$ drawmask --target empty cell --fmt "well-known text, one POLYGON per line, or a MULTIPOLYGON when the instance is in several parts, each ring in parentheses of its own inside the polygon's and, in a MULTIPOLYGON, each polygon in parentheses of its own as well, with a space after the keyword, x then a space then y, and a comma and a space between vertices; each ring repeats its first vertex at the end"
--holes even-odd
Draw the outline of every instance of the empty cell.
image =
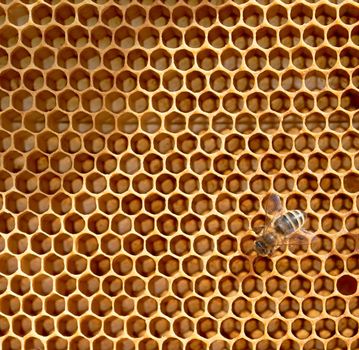
POLYGON ((45 25, 49 23, 51 21, 52 17, 52 10, 51 6, 47 6, 46 4, 40 4, 33 7, 31 13, 31 17, 33 21, 37 24, 41 25, 45 25))
POLYGON ((301 339, 306 339, 311 335, 312 331, 312 325, 310 321, 303 318, 299 318, 295 320, 294 321, 291 326, 291 332, 296 338, 301 339))
POLYGON ((253 41, 253 32, 247 28, 239 26, 231 33, 231 38, 233 43, 238 49, 243 50, 247 49, 252 45, 253 41))
MULTIPOLYGON (((118 87, 121 91, 126 92, 130 92, 134 90, 136 88, 137 84, 137 76, 133 73, 129 71, 122 71, 116 78, 116 87, 118 87)), ((142 74, 145 76, 140 78, 140 83, 141 87, 145 88, 146 90, 152 88, 155 90, 156 82, 155 80, 151 80, 151 77, 148 77, 148 80, 143 78, 148 74, 146 71, 142 74)), ((110 89, 113 85, 107 87, 110 89)), ((100 80, 98 84, 101 84, 100 80)))
POLYGON ((44 47, 39 49, 35 51, 34 56, 34 62, 37 67, 41 69, 48 69, 52 67, 55 61, 55 59, 54 52, 48 48, 44 47))
POLYGON ((259 26, 262 22, 264 17, 263 10, 258 6, 254 5, 250 5, 245 7, 244 6, 243 15, 243 20, 247 25, 251 27, 255 27, 259 26))
MULTIPOLYGON (((349 85, 350 81, 350 77, 348 73, 344 70, 339 69, 335 70, 334 70, 329 74, 328 81, 330 87, 335 90, 343 90, 349 85)), ((345 114, 344 112, 338 111, 337 114, 345 114)))
MULTIPOLYGON (((194 114, 190 116, 188 126, 191 131, 195 134, 199 135, 205 132, 209 129, 209 122, 208 118, 204 115, 200 114, 194 114)), ((177 132, 184 129, 185 127, 185 122, 184 117, 174 112, 171 116, 175 117, 175 120, 169 124, 168 123, 167 129, 169 129, 170 125, 177 124, 175 130, 171 132, 177 132)), ((170 118, 168 118, 168 122, 170 122, 170 118)))
POLYGON ((201 296, 206 297, 207 297, 213 294, 216 288, 216 281, 212 278, 208 276, 205 275, 200 277, 195 280, 195 292, 201 296))
POLYGON ((328 254, 328 252, 332 250, 332 242, 331 238, 328 237, 323 235, 318 235, 313 241, 311 244, 311 248, 313 252, 315 252, 319 254, 328 254))
MULTIPOLYGON (((68 234, 62 233, 55 237, 53 246, 56 253, 62 255, 67 255, 72 251, 73 247, 73 239, 68 234)), ((65 218, 65 229, 71 233, 76 233, 80 231, 84 228, 84 223, 81 217, 76 214, 71 214, 65 218)), ((73 280, 69 277, 69 283, 73 286, 73 280)), ((64 279, 66 280, 66 275, 64 279)))
POLYGON ((299 69, 305 69, 311 67, 313 62, 313 58, 312 54, 307 48, 301 47, 292 52, 292 59, 291 59, 294 66, 299 69))
MULTIPOLYGON (((143 166, 145 171, 150 174, 156 174, 163 170, 163 161, 161 157, 155 154, 148 154, 145 158, 143 162, 143 166)), ((140 190, 143 186, 144 190, 147 187, 144 182, 139 188, 140 190)), ((177 156, 173 157, 176 158, 176 157, 177 156)))
POLYGON ((334 288, 334 282, 330 278, 323 276, 316 278, 314 282, 314 290, 318 295, 323 296, 327 296, 331 294, 333 292, 334 288))
POLYGON ((325 26, 330 24, 336 20, 337 15, 335 7, 329 6, 328 4, 324 4, 322 5, 317 7, 315 13, 315 17, 318 22, 322 25, 325 26))
MULTIPOLYGON (((101 62, 101 58, 99 52, 93 48, 86 48, 80 52, 80 64, 87 70, 92 70, 96 68, 101 62)), ((72 72, 73 79, 73 83, 70 84, 75 88, 81 87, 81 83, 81 79, 84 79, 86 85, 82 85, 87 87, 90 85, 89 80, 89 72, 79 69, 72 72)), ((123 54, 118 56, 118 60, 124 59, 123 54)), ((105 66, 107 64, 104 62, 105 66)), ((122 66, 120 64, 120 69, 122 66)))
POLYGON ((347 345, 344 341, 344 340, 340 338, 335 337, 329 341, 327 345, 327 349, 330 350, 337 350, 341 349, 346 350, 348 349, 347 345))
POLYGON ((343 109, 350 111, 354 111, 358 109, 358 105, 359 95, 357 91, 353 89, 351 89, 346 91, 345 91, 341 97, 341 99, 340 104, 343 109))
POLYGON ((269 336, 275 339, 279 339, 284 337, 287 333, 287 327, 286 323, 283 320, 276 318, 270 321, 267 326, 267 332, 269 336))
MULTIPOLYGON (((266 54, 262 51, 258 49, 252 49, 246 53, 245 60, 247 67, 252 71, 259 71, 263 69, 266 65, 267 63, 267 59, 266 54)), ((239 65, 237 65, 236 68, 239 68, 239 65)))
POLYGON ((8 48, 13 46, 17 44, 19 38, 18 37, 18 33, 17 29, 12 26, 8 25, 6 25, 2 27, 2 30, 0 36, 0 42, 1 46, 8 48))
MULTIPOLYGON (((303 300, 302 305, 302 311, 307 317, 312 318, 316 318, 320 316, 322 314, 323 310, 323 301, 320 299, 315 297, 311 297, 303 300)), ((321 329, 322 327, 323 326, 318 327, 321 329)))
POLYGON ((351 158, 346 154, 342 152, 337 152, 339 153, 334 154, 331 159, 331 166, 334 171, 341 173, 346 172, 350 169, 352 165, 351 158))
MULTIPOLYGON (((204 90, 207 84, 206 80, 205 75, 200 72, 195 71, 186 75, 186 84, 187 88, 194 92, 200 92, 204 90)), ((182 87, 182 75, 180 81, 178 78, 176 79, 178 88, 182 87), (181 82, 181 84, 178 83, 181 82)), ((164 86, 168 85, 167 81, 164 81, 164 86)), ((171 76, 172 75, 174 74, 170 72, 171 76)), ((211 83, 211 87, 213 88, 212 85, 211 83)), ((180 73, 176 73, 177 75, 180 73)))
POLYGON ((156 27, 161 27, 166 25, 169 21, 170 17, 170 13, 169 9, 165 6, 159 5, 155 6, 151 6, 150 8, 148 18, 149 16, 149 21, 156 27))
MULTIPOLYGON (((193 111, 196 107, 197 101, 196 102, 196 97, 190 93, 186 92, 182 92, 176 96, 176 106, 179 111, 186 113, 193 111)), ((216 106, 218 106, 218 101, 214 98, 217 98, 210 92, 208 92, 200 96, 199 103, 201 109, 205 109, 206 108, 213 111, 217 109, 216 106), (216 103, 212 101, 214 99, 217 103, 216 103), (209 100, 209 102, 206 101, 209 100), (207 99, 205 98, 208 97, 207 99)), ((162 111, 166 111, 170 108, 164 107, 160 107, 160 112, 163 108, 164 110, 162 111)), ((157 96, 161 94, 156 95, 157 96)))
POLYGON ((270 28, 265 27, 263 28, 262 28, 256 32, 256 41, 260 47, 265 48, 263 49, 268 49, 274 46, 275 46, 277 40, 277 36, 275 31, 274 30, 270 28))
POLYGON ((188 27, 191 23, 193 19, 193 14, 191 8, 190 8, 186 6, 177 6, 179 7, 175 7, 172 11, 172 22, 176 25, 180 27, 188 27))
POLYGON ((217 132, 222 134, 226 134, 231 131, 232 131, 233 125, 233 119, 232 117, 228 115, 223 113, 218 113, 220 114, 215 115, 212 120, 212 129, 217 132))
POLYGON ((36 94, 35 100, 36 108, 44 112, 48 112, 52 110, 56 107, 56 96, 51 92, 47 90, 43 91, 40 91, 40 92, 36 94))
MULTIPOLYGON (((46 78, 46 84, 50 89, 55 91, 59 91, 65 88, 67 84, 68 80, 67 76, 63 71, 58 69, 55 69, 47 73, 46 78)), ((25 85, 32 90, 36 90, 42 87, 43 81, 43 76, 41 72, 36 70, 32 70, 25 73, 25 74, 29 72, 27 76, 28 85, 25 85)))
POLYGON ((346 338, 350 338, 356 335, 358 331, 358 323, 356 319, 349 317, 345 317, 341 319, 340 318, 338 325, 338 330, 341 335, 346 338))
MULTIPOLYGON (((242 97, 239 95, 235 93, 228 93, 223 99, 222 103, 223 107, 227 112, 232 113, 237 113, 243 109, 244 102, 242 97)), ((207 112, 213 112, 212 108, 209 109, 202 107, 203 110, 207 112)), ((248 102, 249 107, 250 106, 254 105, 253 104, 252 102, 248 102)), ((201 103, 201 98, 203 95, 199 98, 201 103)), ((247 97, 250 99, 252 96, 247 97)), ((262 103, 262 102, 263 101, 259 102, 262 103)))
MULTIPOLYGON (((305 80, 305 87, 311 91, 317 91, 321 90, 325 87, 326 83, 326 78, 324 74, 323 73, 319 71, 313 70, 306 75, 305 80)), ((319 100, 317 97, 317 102, 319 109, 319 100)))
MULTIPOLYGON (((151 294, 156 297, 162 297, 167 294, 169 289, 169 285, 167 279, 163 277, 158 276, 154 276, 149 280, 148 285, 148 289, 150 293, 151 294)), ((172 285, 172 288, 175 288, 175 285, 172 285)), ((175 294, 177 295, 177 294, 174 289, 175 294)))
POLYGON ((328 30, 327 35, 327 39, 328 41, 331 45, 336 47, 340 47, 346 44, 349 38, 349 34, 347 30, 343 27, 339 25, 334 25, 328 30))
POLYGON ((26 129, 31 131, 32 132, 38 132, 42 131, 45 126, 45 116, 41 113, 34 111, 33 112, 29 112, 25 114, 24 119, 24 125, 26 129))
POLYGON ((333 198, 332 203, 333 209, 339 212, 349 212, 353 207, 353 199, 349 196, 345 194, 338 194, 333 198))
POLYGON ((190 336, 193 333, 194 329, 194 325, 193 321, 186 317, 180 317, 175 320, 173 324, 173 330, 176 335, 181 338, 186 338, 190 336))
POLYGON ((257 121, 256 120, 253 115, 246 113, 245 114, 241 114, 236 117, 235 123, 235 127, 237 131, 241 134, 251 134, 256 128, 257 121))
POLYGON ((327 258, 325 262, 325 270, 329 275, 333 276, 337 276, 341 274, 344 270, 344 263, 342 259, 337 255, 332 255, 327 258))
POLYGON ((68 69, 71 68, 77 64, 78 60, 78 56, 77 52, 73 49, 68 47, 67 47, 60 49, 57 53, 57 63, 60 67, 68 69))
POLYGON ((81 333, 87 338, 89 338, 93 337, 98 334, 101 328, 102 324, 101 320, 93 316, 88 316, 84 317, 79 320, 81 333))
MULTIPOLYGON (((302 86, 302 82, 303 78, 302 77, 299 73, 294 70, 290 70, 283 74, 283 75, 281 79, 281 85, 283 89, 289 92, 295 92, 299 90, 302 86)), ((275 74, 275 76, 278 82, 278 78, 275 74)))
MULTIPOLYGON (((358 256, 357 254, 352 256, 347 260, 347 268, 349 272, 354 274, 358 274, 358 270, 356 265, 355 264, 356 259, 357 261, 358 256)), ((344 285, 343 285, 345 281, 349 282, 348 279, 349 278, 347 278, 342 281, 341 282, 342 286, 341 286, 344 290, 344 285)), ((354 294, 355 290, 352 284, 351 285, 350 290, 354 289, 354 294)), ((344 292, 343 294, 345 294, 344 292)), ((338 285, 339 287, 339 284, 338 285)))
POLYGON ((28 91, 24 90, 17 90, 12 96, 12 104, 15 108, 16 109, 20 111, 26 111, 32 108, 33 104, 33 97, 28 91))
POLYGON ((39 28, 38 27, 29 25, 29 26, 24 27, 21 32, 21 42, 26 46, 30 48, 36 47, 37 46, 41 43, 42 39, 42 34, 39 28))
POLYGON ((153 48, 157 46, 159 42, 159 35, 158 31, 155 28, 147 27, 143 29, 138 33, 138 41, 141 46, 147 49, 149 49, 153 48))
MULTIPOLYGON (((79 135, 73 132, 67 132, 62 136, 60 141, 61 145, 61 148, 67 153, 75 153, 79 151, 82 145, 82 141, 79 135)), ((53 138, 52 143, 55 139, 55 135, 50 138, 50 141, 52 137, 53 138)), ((47 143, 49 144, 49 140, 47 143)))
POLYGON ((216 9, 210 6, 206 5, 205 5, 196 9, 195 18, 197 23, 202 27, 203 27, 207 28, 212 26, 216 20, 217 18, 217 14, 216 9))
POLYGON ((185 133, 177 137, 177 148, 182 152, 186 154, 192 153, 192 152, 196 150, 197 146, 197 140, 192 134, 188 133, 185 133))
MULTIPOLYGON (((139 236, 134 234, 131 234, 126 236, 123 242, 123 247, 128 254, 135 255, 140 254, 143 250, 144 245, 142 237, 139 236)), ((151 265, 145 266, 140 264, 144 263, 140 260, 136 260, 136 270, 137 270, 143 273, 140 274, 148 274, 148 271, 152 271, 149 269, 151 265)))
POLYGON ((44 38, 46 43, 50 46, 55 48, 59 48, 64 45, 65 41, 65 33, 61 27, 56 26, 52 26, 48 28, 47 28, 44 34, 44 38))
POLYGON ((11 69, 10 69, 3 71, 0 75, 0 85, 4 90, 9 91, 13 91, 19 88, 21 84, 21 79, 20 75, 18 71, 11 69))
POLYGON ((338 104, 338 98, 333 93, 329 92, 324 92, 317 96, 317 105, 320 110, 326 112, 330 112, 337 108, 338 104))
POLYGON ((94 167, 94 159, 90 154, 84 153, 79 153, 75 156, 74 161, 74 167, 78 172, 83 173, 87 173, 91 171, 94 167))
POLYGON ((194 63, 194 58, 193 54, 189 51, 185 50, 178 50, 174 55, 174 63, 177 68, 181 70, 186 70, 191 69, 194 63))
POLYGON ((280 171, 282 164, 282 163, 281 159, 275 155, 265 155, 261 161, 261 167, 262 169, 265 173, 270 175, 278 173, 280 171))
POLYGON ((274 4, 268 8, 266 12, 266 17, 268 22, 273 26, 277 27, 281 26, 287 22, 288 18, 288 14, 286 8, 282 6, 277 4, 274 4))
MULTIPOLYGON (((55 350, 61 350, 66 349, 66 348, 68 345, 68 341, 57 336, 53 336, 47 340, 46 344, 48 347, 52 347, 55 350)), ((35 345, 30 345, 33 346, 35 345)))
POLYGON ((238 22, 240 18, 240 13, 239 9, 232 5, 228 5, 219 10, 218 14, 219 20, 224 26, 230 27, 235 26, 238 22))
POLYGON ((77 25, 70 28, 69 29, 67 33, 68 42, 73 46, 76 48, 80 48, 86 46, 84 45, 88 44, 89 38, 89 34, 87 29, 81 26, 77 25))
MULTIPOLYGON (((165 112, 172 108, 173 102, 173 97, 169 94, 165 92, 160 92, 152 96, 152 105, 154 109, 160 112, 165 112)), ((182 95, 181 96, 177 96, 176 104, 179 105, 182 101, 183 105, 182 108, 187 111, 187 108, 191 108, 188 110, 193 110, 192 103, 194 102, 193 97, 191 94, 187 93, 182 93, 182 95)), ((143 96, 143 99, 148 97, 143 94, 139 92, 135 94, 141 94, 141 96, 143 96)))
POLYGON ((20 153, 16 151, 8 151, 3 157, 3 167, 12 173, 16 173, 20 171, 21 171, 25 164, 25 160, 24 156, 20 153))
POLYGON ((112 39, 112 32, 111 30, 104 26, 96 26, 96 27, 92 29, 90 35, 91 37, 91 41, 93 45, 101 50, 103 50, 109 46, 111 45, 112 39))
POLYGON ((358 7, 351 4, 345 4, 339 8, 339 16, 342 22, 348 25, 352 25, 356 23, 357 23, 359 16, 359 9, 358 7))
POLYGON ((336 243, 336 250, 341 254, 350 254, 354 252, 356 248, 357 242, 355 236, 351 234, 345 234, 337 238, 336 243))
MULTIPOLYGON (((94 25, 98 23, 99 16, 99 12, 96 6, 90 4, 86 4, 81 6, 77 9, 77 15, 79 20, 81 24, 87 27, 95 26, 94 25)), ((73 8, 71 5, 71 9, 73 10, 73 8)), ((105 9, 104 12, 106 11, 105 9)))
POLYGON ((130 51, 130 52, 127 57, 127 63, 129 67, 135 70, 142 70, 147 66, 148 58, 147 54, 145 51, 138 49, 130 51))
POLYGON ((91 132, 84 136, 84 145, 87 151, 91 153, 97 153, 103 150, 105 146, 105 141, 104 137, 96 132, 91 132))
POLYGON ((146 20, 146 12, 144 8, 140 6, 136 5, 131 5, 133 6, 128 6, 125 13, 125 19, 128 24, 133 27, 137 27, 142 25, 146 20))
POLYGON ((201 142, 200 140, 201 148, 207 153, 213 153, 218 151, 221 147, 221 139, 216 135, 212 133, 207 133, 201 137, 201 142))
POLYGON ((279 35, 279 39, 282 44, 287 47, 291 48, 295 46, 299 43, 300 39, 300 32, 297 28, 293 26, 287 25, 280 30, 279 35))
MULTIPOLYGON (((117 49, 111 49, 107 51, 106 51, 103 57, 103 63, 106 68, 112 70, 116 70, 116 71, 122 68, 123 68, 125 60, 124 54, 119 50, 117 49)), ((84 61, 88 64, 93 64, 97 67, 100 63, 101 61, 100 56, 95 56, 93 61, 84 61)), ((90 50, 92 49, 87 49, 90 50)))
POLYGON ((286 50, 279 48, 272 50, 269 54, 269 63, 272 68, 276 70, 282 70, 286 68, 287 68, 290 59, 289 58, 289 54, 286 50))
POLYGON ((224 28, 218 27, 213 27, 209 32, 207 37, 209 44, 213 47, 217 49, 222 48, 227 45, 227 44, 229 40, 229 34, 224 28))
POLYGON ((58 106, 63 110, 67 112, 72 112, 79 108, 79 96, 74 92, 70 90, 65 90, 57 96, 58 106))
MULTIPOLYGON (((279 78, 277 74, 273 72, 269 71, 265 71, 261 73, 260 73, 257 78, 257 84, 259 89, 266 92, 272 91, 276 89, 278 87, 279 83, 279 78)), ((271 102, 271 108, 278 108, 278 99, 275 99, 275 100, 272 107, 272 99, 271 102)), ((282 92, 278 92, 273 96, 285 96, 282 92)), ((288 99, 287 97, 284 98, 288 99)))
POLYGON ((192 28, 187 29, 184 37, 186 45, 192 48, 198 48, 202 46, 205 40, 205 34, 203 30, 199 28, 195 27, 190 27, 192 28))
POLYGON ((213 51, 209 49, 207 49, 200 51, 197 55, 197 63, 202 70, 203 68, 206 72, 213 69, 217 66, 218 62, 218 54, 213 51))
POLYGON ((105 8, 101 13, 101 19, 103 23, 107 26, 111 28, 115 28, 119 26, 122 23, 123 17, 122 11, 116 6, 112 5, 105 8))
POLYGON ((162 49, 159 49, 152 52, 150 58, 150 65, 155 69, 160 71, 164 70, 170 66, 172 61, 172 57, 166 50, 162 49))
MULTIPOLYGON (((75 11, 74 7, 68 4, 60 4, 60 5, 56 7, 54 16, 56 21, 57 22, 62 25, 69 25, 73 23, 75 19, 75 11)), ((87 26, 90 23, 86 23, 87 26)))
POLYGON ((165 29, 162 33, 161 39, 163 44, 163 45, 170 49, 179 48, 182 44, 183 39, 181 31, 173 27, 170 27, 165 29))
POLYGON ((312 9, 308 6, 302 4, 298 4, 291 8, 290 15, 291 18, 293 22, 294 22, 298 25, 303 25, 307 23, 312 19, 313 13, 312 9))
POLYGON ((314 47, 318 47, 319 46, 323 43, 324 39, 324 30, 316 26, 311 26, 307 28, 306 28, 303 33, 303 38, 304 42, 310 46, 314 47))
POLYGON ((11 4, 7 9, 7 16, 9 21, 13 24, 17 26, 21 26, 27 23, 29 18, 29 12, 25 5, 19 4, 11 4))

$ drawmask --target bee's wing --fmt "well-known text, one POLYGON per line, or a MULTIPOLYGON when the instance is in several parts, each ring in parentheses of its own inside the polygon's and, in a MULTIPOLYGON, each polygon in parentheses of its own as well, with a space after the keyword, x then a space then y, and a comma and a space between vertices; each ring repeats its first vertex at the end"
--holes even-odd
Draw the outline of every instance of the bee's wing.
POLYGON ((263 203, 265 212, 270 215, 275 215, 280 214, 283 210, 283 209, 280 197, 277 195, 273 193, 269 193, 264 199, 263 203))
POLYGON ((319 238, 314 234, 316 233, 303 229, 301 229, 285 238, 278 246, 281 246, 286 247, 284 246, 293 247, 297 247, 299 246, 308 249, 312 242, 316 241, 319 238))

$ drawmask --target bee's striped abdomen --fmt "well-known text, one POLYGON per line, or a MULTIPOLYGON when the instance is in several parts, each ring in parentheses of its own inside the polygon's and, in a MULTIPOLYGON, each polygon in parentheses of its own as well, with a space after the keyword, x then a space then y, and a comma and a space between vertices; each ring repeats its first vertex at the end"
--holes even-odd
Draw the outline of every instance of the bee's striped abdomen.
POLYGON ((290 211, 284 214, 275 220, 274 224, 274 228, 278 231, 284 235, 288 235, 298 230, 304 223, 306 217, 305 213, 299 210, 293 210, 295 211, 290 211))

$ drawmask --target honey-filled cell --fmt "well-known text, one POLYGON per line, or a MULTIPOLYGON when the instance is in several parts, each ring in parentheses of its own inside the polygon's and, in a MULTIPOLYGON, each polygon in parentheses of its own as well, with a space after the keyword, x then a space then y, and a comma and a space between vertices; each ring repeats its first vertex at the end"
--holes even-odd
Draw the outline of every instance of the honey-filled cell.
POLYGON ((226 0, 162 0, 24 1, 1 1, 0 9, 0 290, 0 347, 9 350, 175 350, 357 350, 358 285, 359 177, 358 139, 359 123, 358 4, 353 0, 308 1, 226 0), (259 257, 253 244, 273 223, 265 198, 269 192, 280 195, 284 211, 301 210, 307 213, 302 232, 276 245, 273 254, 259 257))

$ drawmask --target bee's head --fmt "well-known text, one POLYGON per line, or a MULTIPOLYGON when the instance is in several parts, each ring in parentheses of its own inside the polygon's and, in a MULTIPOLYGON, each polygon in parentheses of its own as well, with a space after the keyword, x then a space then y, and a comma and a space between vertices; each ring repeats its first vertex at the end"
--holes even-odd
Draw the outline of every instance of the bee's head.
POLYGON ((268 247, 265 241, 260 239, 255 240, 254 249, 259 255, 267 255, 271 254, 272 250, 268 247))

